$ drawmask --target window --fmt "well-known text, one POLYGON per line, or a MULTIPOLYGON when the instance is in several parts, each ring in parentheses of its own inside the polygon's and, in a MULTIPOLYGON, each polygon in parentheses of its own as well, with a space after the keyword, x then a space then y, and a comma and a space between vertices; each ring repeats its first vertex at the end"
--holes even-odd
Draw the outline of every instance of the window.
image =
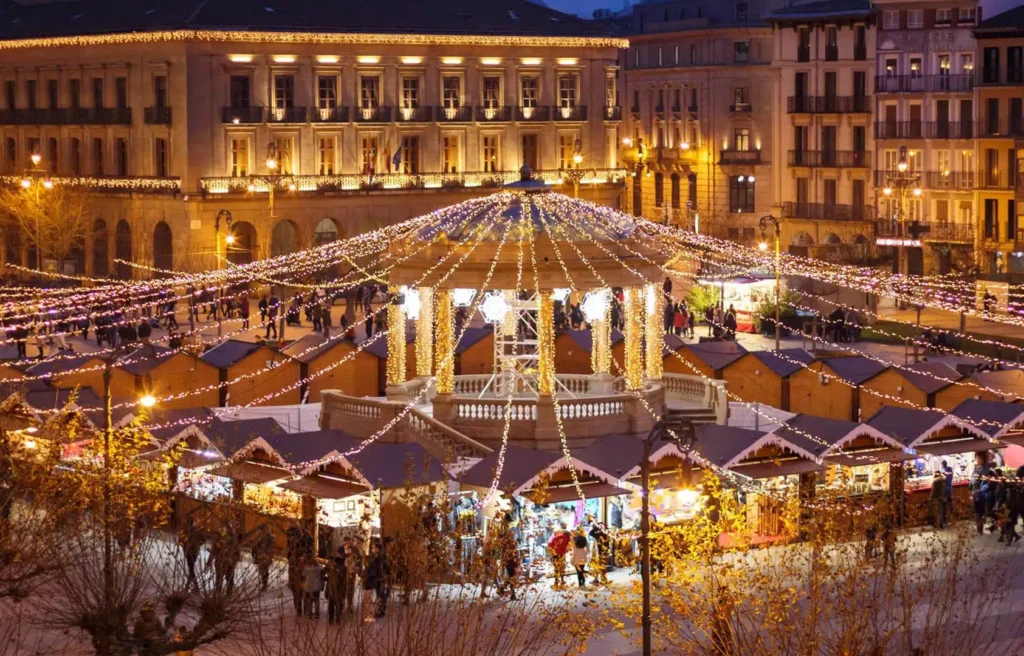
POLYGON ((157 108, 165 108, 167 105, 167 77, 163 75, 158 75, 153 77, 154 103, 157 108))
POLYGON ((490 109, 495 109, 502 106, 500 89, 501 87, 501 79, 497 77, 485 77, 483 81, 483 103, 485 108, 490 109))
POLYGON ((673 52, 673 62, 676 67, 680 64, 680 46, 676 45, 673 52))
POLYGON ((799 28, 797 33, 798 39, 797 61, 802 62, 808 62, 810 59, 810 28, 802 27, 799 28))
POLYGON ((231 140, 231 177, 246 177, 249 173, 249 139, 241 138, 231 140))
POLYGON ((16 88, 16 83, 12 80, 5 81, 5 93, 6 105, 9 110, 13 110, 17 107, 16 88))
POLYGON ((960 200, 958 208, 958 221, 963 224, 972 225, 973 223, 973 210, 972 201, 968 200, 960 200))
POLYGON ((457 76, 445 76, 442 81, 442 104, 445 109, 459 109, 461 102, 461 78, 457 76))
POLYGON ((862 25, 856 25, 855 30, 854 55, 854 60, 857 60, 861 61, 866 60, 867 49, 866 42, 866 26, 862 25))
POLYGON ((55 109, 59 107, 59 82, 55 79, 47 80, 47 86, 48 108, 55 109))
POLYGON ((77 176, 81 175, 81 148, 79 138, 75 137, 69 139, 69 146, 68 167, 69 171, 73 176, 77 176))
POLYGON ((368 175, 376 173, 377 158, 379 152, 378 141, 377 135, 363 135, 361 143, 361 153, 362 173, 368 175))
POLYGON ((690 174, 688 177, 688 204, 690 207, 695 209, 697 206, 697 198, 698 192, 697 188, 698 184, 698 178, 697 174, 690 174))
POLYGON ((373 110, 379 108, 379 87, 380 81, 378 76, 360 76, 360 108, 373 110))
POLYGON ((1009 46, 1006 52, 1007 73, 1006 74, 1008 83, 1018 84, 1024 81, 1024 59, 1022 59, 1022 48, 1019 46, 1009 46))
POLYGON ((95 137, 93 140, 92 154, 93 164, 93 174, 96 176, 100 176, 104 175, 104 148, 103 139, 99 137, 95 137))
POLYGON ((680 177, 678 173, 673 173, 670 178, 671 190, 671 207, 674 209, 679 209, 681 205, 680 182, 680 177))
POLYGON ((483 170, 486 172, 497 172, 500 168, 499 135, 484 135, 482 138, 482 158, 483 170))
POLYGON ((749 41, 741 41, 739 42, 734 42, 734 62, 744 63, 749 61, 749 41))
POLYGON ((274 138, 273 143, 275 144, 277 151, 278 167, 281 174, 294 174, 293 159, 293 141, 292 137, 283 137, 279 136, 274 138))
POLYGON ((895 30, 899 29, 899 11, 892 10, 890 11, 884 11, 883 14, 882 29, 889 30, 895 30))
POLYGON ((734 90, 734 109, 740 111, 749 109, 749 87, 736 87, 734 90))
POLYGON ((560 134, 558 137, 558 160, 560 169, 568 169, 574 167, 572 158, 575 151, 576 134, 560 134))
POLYGON ((93 106, 96 108, 102 108, 104 105, 104 80, 101 78, 93 78, 92 82, 93 90, 93 106))
POLYGON ((995 47, 987 47, 983 49, 983 81, 987 83, 999 83, 999 78, 1000 56, 999 48, 995 47))
POLYGON ((937 26, 943 26, 950 25, 952 21, 952 10, 947 8, 945 9, 936 9, 935 24, 937 26))
POLYGON ((920 77, 923 75, 922 56, 911 56, 909 60, 910 77, 920 77))
POLYGON ((606 77, 606 107, 614 107, 618 106, 618 98, 616 78, 613 74, 606 77))
POLYGON ((737 2, 736 7, 736 22, 748 22, 748 2, 737 2))
POLYGON ((52 176, 58 172, 59 151, 58 140, 54 136, 47 139, 47 167, 48 171, 52 176))
POLYGON ((167 140, 162 138, 156 138, 154 141, 154 169, 156 177, 167 177, 168 165, 167 144, 167 140))
POLYGON ((826 61, 838 61, 838 28, 834 26, 828 26, 826 30, 825 57, 826 61))
POLYGON ((690 44, 690 64, 694 65, 698 63, 698 49, 696 44, 690 44))
POLYGON ((951 64, 951 58, 949 54, 939 54, 937 57, 937 62, 940 76, 947 76, 950 74, 951 64))
POLYGON ((442 142, 442 172, 451 174, 458 173, 460 169, 460 141, 458 135, 444 135, 442 142))
POLYGON ((691 93, 690 104, 688 110, 695 113, 698 109, 698 92, 696 88, 691 88, 691 93))
POLYGON ((664 207, 664 177, 663 173, 659 172, 654 175, 655 205, 655 207, 664 207))
POLYGON ((968 74, 972 73, 974 68, 973 59, 973 53, 965 53, 960 56, 961 65, 961 69, 963 73, 968 74))
POLYGON ((662 66, 663 64, 663 48, 658 46, 657 51, 657 56, 658 66, 662 66))
POLYGON ((27 152, 31 153, 35 153, 42 154, 40 147, 40 143, 38 138, 30 137, 27 140, 27 152))
POLYGON ((528 108, 536 107, 538 102, 538 94, 539 82, 537 76, 523 76, 521 79, 521 107, 528 108))
POLYGON ((734 130, 733 149, 739 151, 746 151, 750 150, 749 128, 738 128, 734 130))
POLYGON ((907 11, 907 25, 908 29, 921 29, 924 25, 924 11, 921 9, 911 9, 907 11))
POLYGON ((664 90, 659 88, 658 92, 656 110, 660 112, 664 110, 664 90))
POLYGON ((420 81, 419 77, 412 76, 402 77, 402 93, 401 97, 402 103, 401 107, 405 109, 415 109, 419 107, 420 93, 420 81))
POLYGON ((730 206, 729 211, 735 213, 754 212, 754 194, 755 182, 750 176, 739 175, 729 177, 729 200, 730 206))
POLYGON ((535 171, 539 169, 539 158, 538 135, 533 133, 521 134, 521 152, 522 164, 535 171))
POLYGON ((319 137, 319 175, 333 175, 335 172, 336 156, 336 137, 319 137))
POLYGON ((117 77, 115 80, 116 107, 120 109, 124 109, 128 107, 127 86, 127 78, 123 77, 117 77))
POLYGON ((290 75, 274 75, 274 105, 275 109, 293 109, 295 92, 294 85, 294 76, 290 75))
POLYGON ((237 109, 248 108, 250 105, 250 78, 247 76, 239 76, 235 75, 230 77, 230 105, 232 109, 237 109))
POLYGON ((887 77, 895 77, 898 73, 898 58, 888 57, 885 60, 885 72, 887 77))
POLYGON ((26 87, 27 109, 33 110, 37 108, 37 80, 26 80, 26 87))
POLYGON ((941 223, 947 223, 949 219, 949 200, 935 200, 935 206, 934 217, 936 222, 941 223))
POLYGON ((419 136, 407 136, 402 138, 401 143, 401 168, 399 172, 410 175, 414 175, 420 173, 419 164, 419 136))
POLYGON ((633 51, 634 68, 639 68, 640 64, 639 60, 640 56, 639 48, 634 48, 633 51))
POLYGON ((959 8, 957 24, 974 24, 976 19, 975 11, 975 7, 963 7, 959 8))
POLYGON ((321 110, 334 110, 337 106, 337 78, 334 76, 318 76, 318 108, 321 110))
POLYGON ((559 76, 559 105, 563 108, 575 108, 577 103, 577 77, 574 75, 559 76))
POLYGON ((128 153, 127 140, 123 138, 115 139, 116 171, 118 176, 123 177, 128 176, 128 153))
POLYGON ((81 106, 81 79, 71 79, 69 82, 69 99, 70 107, 74 109, 79 109, 81 106))

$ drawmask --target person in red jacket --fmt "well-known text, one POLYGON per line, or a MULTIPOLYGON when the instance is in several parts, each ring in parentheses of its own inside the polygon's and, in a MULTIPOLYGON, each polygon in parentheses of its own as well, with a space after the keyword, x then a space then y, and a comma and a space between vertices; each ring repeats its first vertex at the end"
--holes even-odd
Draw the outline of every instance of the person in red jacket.
POLYGON ((568 551, 571 537, 569 533, 566 529, 564 523, 559 523, 559 526, 552 536, 547 545, 552 559, 555 579, 554 588, 559 589, 565 587, 565 581, 566 555, 568 551))

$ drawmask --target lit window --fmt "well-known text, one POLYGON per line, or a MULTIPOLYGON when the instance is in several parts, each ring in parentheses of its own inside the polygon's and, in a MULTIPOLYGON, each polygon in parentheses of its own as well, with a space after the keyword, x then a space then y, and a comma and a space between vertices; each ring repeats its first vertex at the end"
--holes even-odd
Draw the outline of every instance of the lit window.
POLYGON ((730 212, 737 213, 754 212, 754 198, 755 182, 750 176, 740 175, 730 177, 729 182, 729 192, 730 212))
POLYGON ((336 149, 336 141, 334 137, 321 137, 319 140, 319 175, 332 175, 335 173, 336 149))

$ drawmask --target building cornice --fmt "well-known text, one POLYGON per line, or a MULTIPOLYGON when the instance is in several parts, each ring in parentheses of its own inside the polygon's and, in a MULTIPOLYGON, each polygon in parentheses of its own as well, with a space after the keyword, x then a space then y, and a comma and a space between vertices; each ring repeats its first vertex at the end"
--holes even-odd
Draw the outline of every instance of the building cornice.
POLYGON ((472 46, 629 48, 629 39, 606 36, 531 36, 509 35, 461 35, 297 32, 200 30, 167 30, 148 32, 138 32, 0 40, 0 50, 26 49, 48 47, 87 47, 144 43, 179 42, 297 44, 330 45, 402 45, 425 46, 472 46))

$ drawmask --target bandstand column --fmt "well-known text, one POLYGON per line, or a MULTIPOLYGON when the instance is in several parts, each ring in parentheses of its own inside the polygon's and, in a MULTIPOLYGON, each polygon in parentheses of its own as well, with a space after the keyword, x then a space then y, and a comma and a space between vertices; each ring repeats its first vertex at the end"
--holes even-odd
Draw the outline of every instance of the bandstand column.
POLYGON ((596 394, 612 394, 614 387, 614 377, 611 372, 612 357, 611 352, 611 342, 610 303, 606 303, 602 318, 591 322, 592 339, 591 364, 594 375, 594 379, 590 385, 596 394))
POLYGON ((628 287, 623 290, 624 298, 624 306, 623 310, 625 326, 625 384, 627 390, 641 390, 643 386, 644 366, 644 356, 642 348, 644 325, 643 313, 645 309, 644 289, 640 287, 628 287))
POLYGON ((416 327, 416 377, 430 377, 432 373, 433 361, 433 345, 434 341, 433 326, 433 289, 428 287, 418 288, 418 293, 421 305, 416 327))
POLYGON ((452 304, 451 290, 441 289, 436 292, 435 299, 435 334, 436 346, 434 354, 435 359, 436 391, 438 395, 451 395, 454 391, 454 358, 452 354, 454 346, 452 304))
POLYGON ((404 401, 407 395, 404 385, 406 378, 406 316, 404 306, 396 302, 400 290, 395 286, 390 286, 388 290, 389 294, 388 317, 388 330, 387 339, 388 345, 387 372, 387 387, 386 392, 389 400, 404 401))
POLYGON ((655 285, 646 285, 646 323, 645 332, 646 354, 646 379, 651 380, 661 380, 663 372, 664 326, 664 316, 665 298, 662 290, 655 285))
POLYGON ((537 411, 535 435, 538 448, 557 449, 560 438, 553 396, 555 385, 554 302, 551 290, 540 290, 537 321, 538 355, 538 388, 537 411))

